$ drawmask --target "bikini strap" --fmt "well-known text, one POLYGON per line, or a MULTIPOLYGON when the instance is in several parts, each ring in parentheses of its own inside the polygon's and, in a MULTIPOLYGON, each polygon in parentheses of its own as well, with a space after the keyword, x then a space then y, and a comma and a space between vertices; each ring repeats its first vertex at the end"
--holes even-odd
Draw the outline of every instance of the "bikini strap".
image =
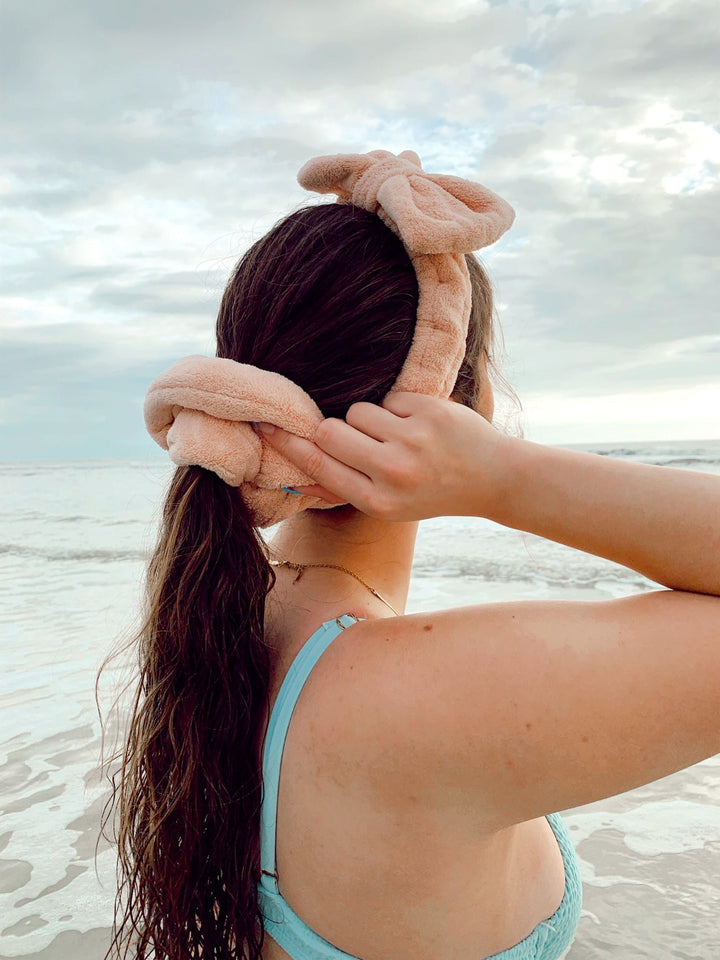
POLYGON ((361 619, 349 614, 345 614, 322 625, 305 643, 293 661, 282 683, 268 724, 263 751, 263 798, 261 812, 261 885, 276 892, 278 887, 276 859, 276 826, 280 767, 285 741, 295 705, 305 683, 317 661, 333 640, 345 629, 361 619))

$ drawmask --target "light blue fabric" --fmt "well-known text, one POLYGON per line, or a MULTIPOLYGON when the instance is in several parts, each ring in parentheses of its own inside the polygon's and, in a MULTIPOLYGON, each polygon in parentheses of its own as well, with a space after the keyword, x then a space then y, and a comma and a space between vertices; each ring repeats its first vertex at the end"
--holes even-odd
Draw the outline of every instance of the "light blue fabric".
MULTIPOLYGON (((263 775, 264 791, 261 818, 261 861, 262 875, 258 890, 265 929, 294 960, 360 960, 342 951, 310 929, 283 898, 279 891, 276 867, 276 822, 280 766, 285 740, 295 704, 312 669, 334 638, 357 620, 352 615, 345 615, 322 625, 306 642, 294 660, 282 684, 269 721, 263 756, 263 775)), ((582 891, 576 855, 566 828, 559 815, 551 814, 547 818, 554 832, 564 861, 566 882, 564 897, 556 913, 549 919, 540 923, 529 936, 514 946, 485 960, 559 960, 572 941, 579 921, 582 899, 582 891)))

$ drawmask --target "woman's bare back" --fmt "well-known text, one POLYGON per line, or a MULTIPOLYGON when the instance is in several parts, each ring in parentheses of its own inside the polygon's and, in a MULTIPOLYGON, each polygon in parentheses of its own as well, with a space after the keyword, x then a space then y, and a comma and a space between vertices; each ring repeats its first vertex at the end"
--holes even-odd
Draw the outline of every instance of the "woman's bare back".
MULTIPOLYGON (((484 823, 482 810, 451 794, 440 800, 418 792, 400 776, 379 784, 372 770, 385 767, 396 742, 392 731, 357 750, 357 742, 343 743, 336 695, 344 676, 353 673, 352 691, 362 691, 362 704, 345 704, 350 712, 382 713, 385 709, 371 676, 362 678, 362 659, 357 653, 378 625, 369 620, 355 625, 333 641, 312 671, 298 699, 283 752, 277 819, 277 863, 280 891, 298 915, 316 933, 353 956, 383 960, 430 960, 441 956, 458 960, 479 960, 513 946, 554 913, 562 899, 565 886, 564 864, 553 831, 544 817, 494 830, 484 823)), ((271 692, 271 707, 294 655, 320 623, 305 611, 285 620, 284 654, 274 664, 271 692)), ((287 960, 288 954, 268 936, 263 952, 264 960, 287 960)), ((382 624, 390 644, 400 622, 386 619, 382 624)), ((367 606, 365 598, 357 597, 361 609, 367 606)), ((272 623, 266 633, 273 637, 272 623)))

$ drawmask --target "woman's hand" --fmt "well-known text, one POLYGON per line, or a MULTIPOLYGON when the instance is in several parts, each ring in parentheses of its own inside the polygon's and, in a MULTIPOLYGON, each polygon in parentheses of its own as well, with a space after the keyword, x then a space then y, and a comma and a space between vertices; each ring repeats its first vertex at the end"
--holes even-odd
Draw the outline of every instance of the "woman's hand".
POLYGON ((345 420, 327 418, 319 425, 314 443, 277 428, 266 433, 267 424, 258 426, 270 443, 318 483, 297 488, 299 492, 324 499, 331 503, 350 503, 371 517, 396 521, 408 521, 446 515, 488 515, 493 497, 499 488, 501 470, 497 454, 504 438, 476 412, 458 403, 406 392, 393 392, 379 405, 362 402, 350 406, 345 420))

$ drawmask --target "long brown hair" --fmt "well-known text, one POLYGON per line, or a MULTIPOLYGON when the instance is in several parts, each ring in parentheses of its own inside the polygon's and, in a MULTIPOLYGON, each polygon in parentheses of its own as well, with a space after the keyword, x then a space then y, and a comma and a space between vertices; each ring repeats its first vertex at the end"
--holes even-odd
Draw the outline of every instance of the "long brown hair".
MULTIPOLYGON (((261 539, 238 492, 201 467, 177 468, 164 504, 158 542, 147 571, 145 618, 136 638, 139 675, 124 745, 107 763, 121 763, 111 775, 112 793, 103 815, 103 827, 116 817, 119 883, 112 942, 106 957, 167 960, 259 960, 264 930, 258 905, 260 809, 262 797, 261 754, 267 716, 271 664, 263 633, 265 599, 275 580, 261 539)), ((308 391, 326 416, 343 417, 351 403, 362 400, 379 403, 397 378, 413 335, 418 296, 415 272, 400 240, 375 215, 348 205, 322 204, 301 209, 279 223, 244 255, 229 280, 217 319, 217 355, 282 373, 308 391)), ((473 406, 478 396, 478 361, 492 345, 492 292, 478 261, 469 258, 473 290, 473 311, 468 338, 468 355, 458 376, 455 397, 473 406)))

